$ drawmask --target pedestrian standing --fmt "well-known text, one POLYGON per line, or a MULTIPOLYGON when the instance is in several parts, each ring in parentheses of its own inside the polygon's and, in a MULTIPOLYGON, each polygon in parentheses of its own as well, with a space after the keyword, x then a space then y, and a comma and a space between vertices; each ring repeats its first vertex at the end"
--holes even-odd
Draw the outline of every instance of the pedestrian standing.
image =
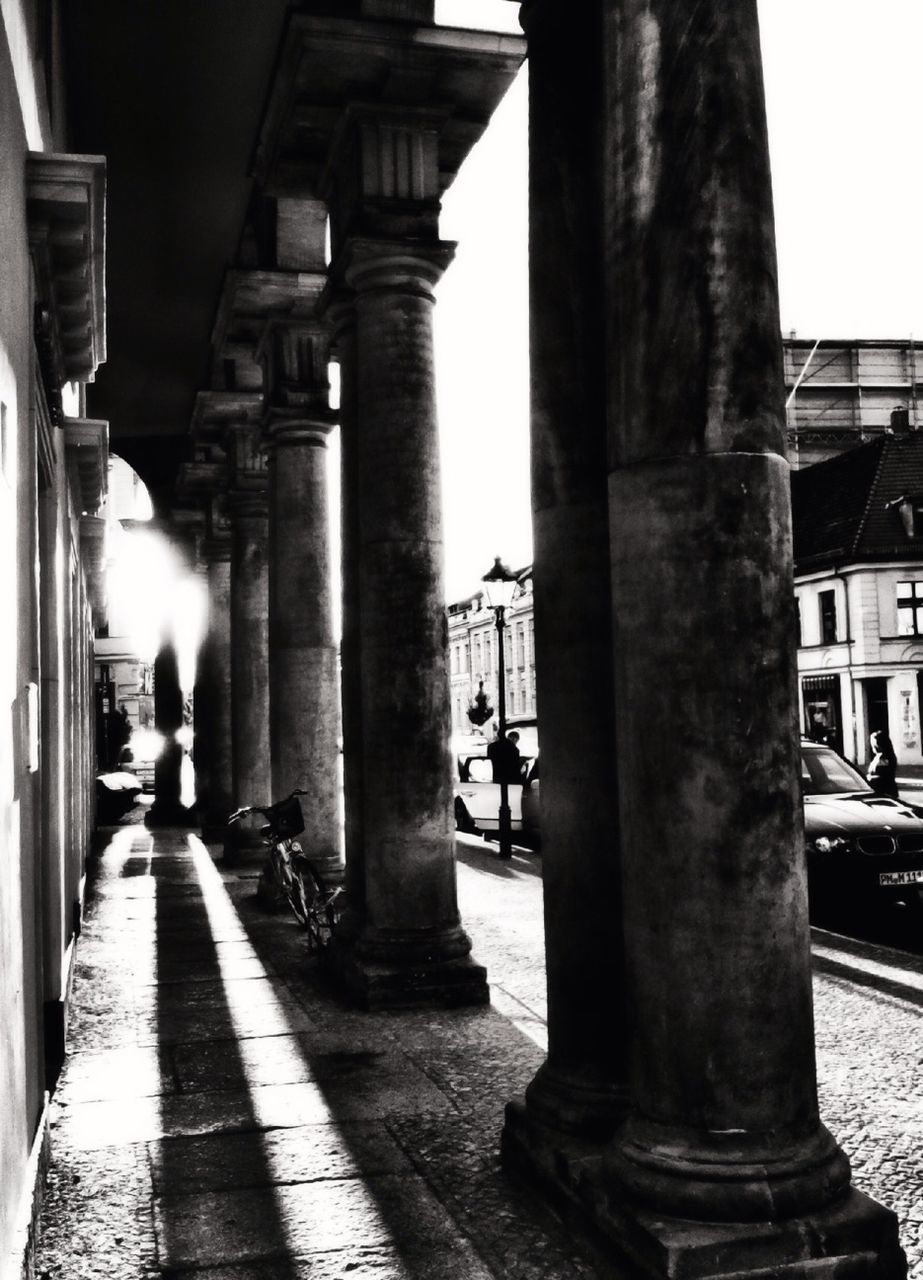
POLYGON ((492 765, 493 781, 514 784, 522 781, 521 774, 521 757, 518 746, 519 736, 518 732, 512 731, 504 736, 499 736, 487 748, 488 757, 492 765))
POLYGON ((898 794, 896 778, 896 755, 888 734, 883 731, 872 732, 870 739, 873 755, 867 773, 867 780, 875 792, 881 795, 897 798, 898 794))

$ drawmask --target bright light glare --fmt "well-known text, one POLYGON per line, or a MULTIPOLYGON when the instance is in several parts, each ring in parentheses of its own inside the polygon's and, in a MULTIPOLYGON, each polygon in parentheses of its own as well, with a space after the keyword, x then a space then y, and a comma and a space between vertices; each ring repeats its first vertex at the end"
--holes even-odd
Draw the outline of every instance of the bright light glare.
POLYGON ((168 628, 170 608, 177 574, 177 559, 163 536, 147 531, 122 531, 116 524, 108 575, 110 610, 110 635, 126 636, 132 650, 142 662, 153 662, 168 628))
POLYGON ((108 588, 110 604, 110 636, 125 636, 129 648, 143 662, 153 662, 166 637, 171 636, 176 646, 180 685, 188 693, 194 686, 197 654, 206 630, 207 595, 202 582, 185 574, 176 554, 165 537, 155 531, 122 529, 116 522, 108 571, 108 588))
POLYGON ((519 6, 506 0, 436 0, 435 17, 437 25, 494 31, 522 35, 522 29, 518 18, 519 6))
POLYGON ((164 741, 163 736, 155 730, 147 728, 136 728, 132 734, 130 743, 130 747, 135 761, 146 762, 157 760, 162 750, 164 741))

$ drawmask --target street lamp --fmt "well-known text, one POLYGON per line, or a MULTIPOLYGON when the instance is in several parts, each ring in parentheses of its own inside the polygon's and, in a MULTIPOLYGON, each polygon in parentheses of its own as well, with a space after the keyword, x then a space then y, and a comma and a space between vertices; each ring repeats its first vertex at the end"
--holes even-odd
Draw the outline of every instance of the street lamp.
MULTIPOLYGON (((499 741, 506 742, 505 671, 504 635, 506 610, 511 606, 518 580, 516 575, 496 557, 492 569, 482 577, 488 606, 494 610, 498 637, 499 662, 498 679, 498 695, 499 741)), ((501 760, 500 776, 499 839, 498 856, 502 859, 511 859, 511 818, 508 791, 508 777, 505 766, 505 760, 501 760)))

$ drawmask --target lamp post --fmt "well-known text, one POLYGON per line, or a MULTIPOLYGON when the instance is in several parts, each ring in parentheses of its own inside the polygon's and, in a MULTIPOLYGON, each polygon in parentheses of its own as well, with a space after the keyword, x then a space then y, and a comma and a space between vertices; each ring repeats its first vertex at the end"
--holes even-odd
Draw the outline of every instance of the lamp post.
MULTIPOLYGON (((498 637, 498 694, 499 742, 506 742, 505 669, 504 634, 506 610, 510 607, 518 580, 516 575, 496 557, 492 569, 482 577, 488 606, 494 610, 498 637)), ((502 859, 511 859, 511 817, 509 805, 508 781, 505 760, 501 760, 500 776, 499 839, 498 856, 502 859)))

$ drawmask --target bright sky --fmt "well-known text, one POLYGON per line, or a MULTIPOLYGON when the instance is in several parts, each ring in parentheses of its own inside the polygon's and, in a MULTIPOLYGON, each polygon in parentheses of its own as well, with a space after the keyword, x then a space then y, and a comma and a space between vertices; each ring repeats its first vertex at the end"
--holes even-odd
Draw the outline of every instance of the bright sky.
MULTIPOLYGON (((776 210, 782 329, 808 337, 923 337, 923 267, 920 216, 918 65, 923 42, 923 0, 759 0, 776 210)), ((436 325, 440 420, 443 445, 448 599, 471 594, 497 553, 515 567, 531 558, 528 443, 526 135, 526 84, 521 75, 444 201, 442 236, 460 241, 456 259, 439 288, 436 325)), ((518 6, 506 0, 436 0, 439 21, 518 31, 518 6)))

